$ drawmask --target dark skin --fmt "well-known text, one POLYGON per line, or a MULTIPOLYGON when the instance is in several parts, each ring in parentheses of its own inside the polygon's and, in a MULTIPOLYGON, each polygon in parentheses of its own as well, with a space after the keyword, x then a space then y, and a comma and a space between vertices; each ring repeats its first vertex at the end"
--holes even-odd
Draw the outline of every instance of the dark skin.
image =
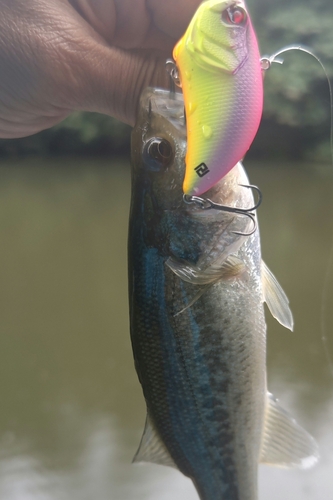
POLYGON ((0 138, 15 138, 30 135, 52 126, 61 121, 73 111, 81 110, 107 113, 133 126, 141 92, 147 85, 168 87, 168 77, 165 70, 165 59, 171 56, 173 46, 182 35, 201 0, 0 0, 0 138))

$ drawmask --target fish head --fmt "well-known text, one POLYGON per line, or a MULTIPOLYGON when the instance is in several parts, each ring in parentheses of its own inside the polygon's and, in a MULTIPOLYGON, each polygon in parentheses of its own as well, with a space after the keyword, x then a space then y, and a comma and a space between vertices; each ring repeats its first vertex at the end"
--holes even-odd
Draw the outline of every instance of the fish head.
POLYGON ((148 192, 151 199, 155 200, 161 210, 167 210, 176 208, 183 203, 183 196, 182 185, 185 172, 186 136, 186 130, 184 114, 184 105, 182 95, 155 88, 147 88, 141 96, 139 112, 135 128, 132 133, 132 170, 137 182, 143 183, 142 190, 148 192))
MULTIPOLYGON (((167 257, 172 257, 207 267, 215 260, 216 252, 224 258, 240 246, 244 237, 239 233, 246 233, 253 224, 249 218, 240 216, 224 211, 205 209, 199 204, 184 199, 182 186, 185 173, 185 158, 187 146, 183 96, 178 93, 171 93, 165 90, 148 88, 142 93, 137 121, 132 133, 132 180, 133 184, 132 213, 141 212, 144 216, 144 230, 147 245, 158 246, 161 253, 167 257)), ((242 165, 238 165, 206 193, 207 197, 215 203, 227 205, 231 207, 247 208, 253 206, 252 191, 241 186, 249 182, 242 165)))
POLYGON ((206 70, 214 71, 219 70, 234 74, 242 67, 248 58, 253 32, 249 14, 243 0, 209 0, 202 3, 195 15, 186 34, 185 33, 187 48, 192 54, 197 63, 206 70))
MULTIPOLYGON (((184 102, 182 94, 170 92, 159 88, 146 88, 141 95, 138 117, 131 136, 132 168, 134 180, 142 185, 142 191, 148 191, 163 210, 174 210, 181 207, 190 215, 196 216, 211 213, 200 209, 197 205, 184 203, 184 195, 182 187, 186 168, 185 162, 187 147, 187 134, 184 116, 184 102)), ((240 187, 240 184, 245 184, 249 181, 240 162, 222 179, 211 187, 204 195, 216 203, 242 207, 253 204, 252 192, 240 187)))

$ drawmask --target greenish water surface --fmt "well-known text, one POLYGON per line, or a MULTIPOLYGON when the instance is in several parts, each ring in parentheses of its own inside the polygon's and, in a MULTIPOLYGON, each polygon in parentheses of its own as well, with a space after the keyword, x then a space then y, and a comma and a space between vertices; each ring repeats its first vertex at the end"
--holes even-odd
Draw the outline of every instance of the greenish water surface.
MULTIPOLYGON (((129 336, 127 293, 126 245, 130 188, 130 173, 126 160, 114 158, 109 161, 72 159, 52 161, 32 160, 0 164, 0 387, 1 401, 0 424, 0 500, 198 500, 190 481, 174 470, 154 465, 130 465, 138 445, 145 418, 145 406, 133 365, 129 336)), ((318 466, 306 472, 260 467, 260 500, 321 500, 333 498, 333 380, 320 337, 327 335, 327 348, 333 357, 333 270, 327 268, 333 236, 333 177, 327 169, 312 165, 251 165, 248 169, 250 180, 261 188, 264 198, 259 214, 264 259, 282 284, 289 298, 295 321, 295 331, 291 333, 280 326, 268 315, 268 374, 269 388, 281 402, 319 441, 322 458, 318 466)))

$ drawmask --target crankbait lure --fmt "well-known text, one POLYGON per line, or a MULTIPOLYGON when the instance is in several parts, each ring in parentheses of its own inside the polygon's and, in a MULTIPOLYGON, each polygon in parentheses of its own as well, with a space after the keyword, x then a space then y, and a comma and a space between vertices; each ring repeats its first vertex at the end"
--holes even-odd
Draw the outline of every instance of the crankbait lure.
POLYGON ((248 150, 257 132, 261 118, 263 103, 263 87, 260 57, 256 36, 244 1, 216 0, 207 0, 200 5, 184 35, 175 47, 173 54, 184 96, 188 146, 186 158, 186 169, 183 190, 185 194, 198 196, 209 189, 232 169, 248 150))

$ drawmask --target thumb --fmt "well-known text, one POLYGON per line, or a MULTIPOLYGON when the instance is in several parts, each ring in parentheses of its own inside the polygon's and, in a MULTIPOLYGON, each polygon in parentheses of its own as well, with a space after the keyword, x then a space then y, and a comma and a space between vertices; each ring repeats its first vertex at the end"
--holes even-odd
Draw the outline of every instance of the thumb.
POLYGON ((147 85, 167 85, 168 79, 164 69, 165 53, 143 50, 128 51, 124 49, 111 47, 101 35, 65 0, 20 0, 1 0, 0 33, 0 138, 11 138, 27 136, 54 125, 76 110, 96 111, 112 115, 128 123, 133 124, 137 105, 141 91, 147 85))
POLYGON ((130 10, 132 0, 125 0, 113 2, 104 0, 69 0, 73 6, 88 23, 84 37, 86 48, 77 54, 77 73, 76 77, 81 87, 75 96, 78 100, 76 104, 81 109, 109 114, 125 122, 133 125, 140 95, 143 89, 148 86, 160 86, 165 87, 169 85, 169 78, 166 73, 165 66, 166 58, 170 57, 175 40, 152 25, 151 13, 146 9, 145 0, 136 0, 135 16, 130 10))
POLYGON ((166 58, 171 56, 171 53, 156 51, 150 49, 142 50, 137 49, 129 51, 113 47, 106 46, 101 43, 94 43, 92 39, 90 50, 80 54, 80 59, 77 63, 77 71, 76 78, 78 90, 75 94, 71 94, 74 101, 72 105, 75 109, 90 111, 95 111, 111 115, 128 124, 134 125, 138 105, 141 93, 148 86, 156 86, 168 88, 170 83, 165 67, 166 58))

